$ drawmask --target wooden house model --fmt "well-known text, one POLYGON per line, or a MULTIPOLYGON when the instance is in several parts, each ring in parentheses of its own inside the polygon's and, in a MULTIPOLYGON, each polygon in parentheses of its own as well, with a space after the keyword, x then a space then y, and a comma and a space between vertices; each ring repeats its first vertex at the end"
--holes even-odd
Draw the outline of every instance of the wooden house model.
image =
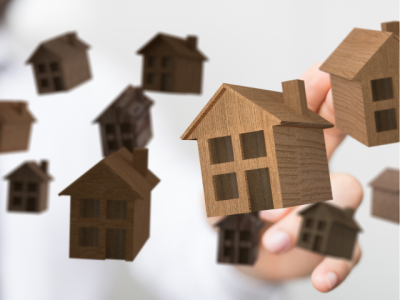
POLYGON ((219 228, 219 234, 217 261, 219 263, 239 264, 252 265, 255 263, 258 257, 259 235, 259 230, 263 227, 263 223, 258 216, 258 212, 251 213, 232 215, 226 217, 220 221, 214 226, 219 228))
POLYGON ((45 211, 48 206, 48 183, 52 178, 48 173, 48 161, 43 161, 39 164, 30 161, 24 163, 5 177, 9 182, 7 211, 14 212, 24 212, 37 213, 45 211))
POLYGON ((351 260, 358 232, 362 231, 353 218, 354 210, 348 208, 343 210, 335 206, 325 203, 316 203, 303 210, 299 213, 303 218, 299 236, 297 246, 324 255, 345 258, 351 260))
POLYGON ((382 31, 369 30, 355 28, 323 64, 320 69, 330 74, 336 122, 338 128, 367 146, 373 146, 399 142, 399 35, 399 22, 382 23, 382 31))
POLYGON ((0 153, 27 150, 29 143, 32 124, 35 120, 34 116, 30 112, 27 107, 27 102, 21 101, 0 101, 0 153))
POLYGON ((147 167, 147 149, 134 149, 133 154, 125 148, 121 148, 102 160, 65 189, 58 195, 71 195, 70 244, 70 258, 107 259, 118 259, 132 262, 149 237, 150 223, 150 198, 151 190, 158 184, 159 180, 147 167))
POLYGON ((376 217, 382 218, 394 222, 399 223, 399 170, 387 168, 373 180, 369 185, 373 187, 372 200, 372 215, 376 217))
POLYGON ((238 214, 324 201, 332 199, 329 171, 323 129, 333 127, 333 125, 307 108, 304 82, 299 79, 282 83, 284 93, 227 84, 222 85, 180 138, 184 140, 197 140, 199 151, 207 214, 208 217, 238 214))
POLYGON ((154 102, 148 98, 140 87, 135 88, 129 85, 101 114, 94 122, 99 123, 103 154, 105 157, 124 146, 131 151, 135 148, 142 148, 146 146, 152 135, 150 112, 150 108, 154 102))
POLYGON ((36 82, 37 90, 39 94, 43 94, 63 91, 67 91, 84 82, 91 78, 91 74, 87 52, 90 47, 76 36, 76 32, 70 32, 46 41, 40 44, 28 60, 26 64, 32 64, 33 71, 36 82))
POLYGON ((159 33, 153 38, 136 53, 143 55, 143 62, 142 85, 143 89, 155 91, 183 93, 201 93, 203 62, 208 59, 197 49, 197 36, 189 36, 185 39, 159 33))

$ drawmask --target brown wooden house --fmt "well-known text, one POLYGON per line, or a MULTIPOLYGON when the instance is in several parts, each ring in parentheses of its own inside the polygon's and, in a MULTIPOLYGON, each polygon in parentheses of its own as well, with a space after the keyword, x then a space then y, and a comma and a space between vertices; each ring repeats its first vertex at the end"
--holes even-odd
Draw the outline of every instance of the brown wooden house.
POLYGON ((335 206, 325 203, 317 203, 306 208, 299 213, 303 218, 299 236, 297 246, 317 253, 329 256, 341 257, 351 260, 354 248, 358 233, 361 229, 353 218, 354 210, 348 208, 343 210, 335 206))
POLYGON ((40 165, 34 162, 25 162, 4 178, 9 181, 8 202, 8 211, 13 212, 24 212, 37 213, 45 211, 48 205, 48 182, 52 179, 47 170, 48 166, 48 161, 41 161, 40 165))
POLYGON ((125 147, 131 151, 135 148, 142 148, 146 146, 152 135, 150 112, 150 108, 154 102, 148 98, 140 87, 135 88, 129 85, 101 114, 94 122, 100 124, 100 132, 102 143, 103 155, 107 156, 122 147, 125 147))
POLYGON ((151 190, 158 184, 159 180, 147 167, 147 149, 134 149, 133 154, 125 148, 121 148, 102 160, 65 189, 58 195, 71 195, 70 248, 70 258, 109 259, 119 259, 129 261, 134 259, 149 237, 150 221, 150 198, 151 190))
POLYGON ((90 47, 76 36, 76 32, 70 32, 41 43, 28 60, 26 64, 32 64, 35 79, 38 93, 43 94, 70 90, 76 86, 90 79, 91 75, 88 56, 87 52, 90 47))
POLYGON ((258 212, 253 213, 240 214, 228 216, 223 219, 213 226, 220 228, 219 229, 219 235, 217 261, 219 263, 253 265, 256 261, 258 257, 259 235, 259 230, 263 227, 263 223, 258 216, 258 212))
POLYGON ((372 200, 372 215, 376 217, 382 218, 394 222, 399 223, 399 170, 387 168, 373 180, 369 185, 373 187, 372 200))
POLYGON ((27 102, 23 101, 0 101, 0 153, 27 150, 29 143, 32 124, 35 120, 34 116, 30 112, 27 107, 27 102))
POLYGON ((382 24, 383 31, 378 31, 355 28, 344 40, 319 69, 330 74, 336 121, 336 126, 343 131, 367 146, 373 146, 399 142, 399 35, 399 22, 382 24), (391 30, 397 32, 390 32, 386 30, 391 30))
POLYGON ((197 140, 198 145, 207 213, 208 217, 245 213, 269 209, 280 208, 323 201, 332 199, 330 180, 323 129, 333 127, 333 125, 307 108, 304 82, 299 79, 282 83, 283 93, 227 84, 223 84, 180 138, 184 140, 197 140))
POLYGON ((136 53, 143 55, 142 87, 146 90, 183 93, 201 93, 203 62, 208 59, 197 49, 197 36, 189 36, 185 39, 159 33, 153 38, 136 53))

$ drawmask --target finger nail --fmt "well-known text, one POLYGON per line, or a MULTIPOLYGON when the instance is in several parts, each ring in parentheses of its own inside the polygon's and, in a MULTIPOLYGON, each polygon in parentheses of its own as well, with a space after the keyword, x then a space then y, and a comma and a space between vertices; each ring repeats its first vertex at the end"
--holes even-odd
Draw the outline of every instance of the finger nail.
POLYGON ((329 288, 330 291, 336 284, 337 282, 337 276, 336 274, 332 272, 329 272, 324 275, 324 276, 329 288))
POLYGON ((266 235, 264 241, 263 241, 265 246, 270 252, 275 253, 281 253, 285 252, 289 249, 291 245, 291 241, 289 236, 286 232, 280 231, 276 231, 270 235, 266 235))
POLYGON ((283 209, 274 209, 262 211, 261 210, 260 215, 264 220, 268 221, 273 222, 279 219, 285 214, 287 209, 285 208, 283 209))

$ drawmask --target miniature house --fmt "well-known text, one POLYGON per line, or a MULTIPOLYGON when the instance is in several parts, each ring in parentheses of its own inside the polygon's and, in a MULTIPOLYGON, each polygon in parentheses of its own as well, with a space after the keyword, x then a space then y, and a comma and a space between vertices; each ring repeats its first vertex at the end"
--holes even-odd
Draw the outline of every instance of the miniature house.
POLYGON ((355 211, 349 208, 342 210, 335 206, 325 203, 317 203, 304 209, 299 213, 303 218, 298 241, 297 246, 323 255, 339 257, 345 258, 350 260, 352 257, 357 234, 361 229, 354 220, 353 215, 355 211))
POLYGON ((76 32, 71 32, 41 43, 28 60, 26 64, 32 64, 34 74, 36 81, 37 90, 39 94, 44 94, 69 90, 91 78, 88 55, 87 53, 89 46, 77 37, 76 32))
POLYGON ((26 162, 13 171, 4 178, 9 181, 8 204, 8 211, 15 212, 31 212, 38 213, 47 209, 48 203, 48 182, 52 179, 47 170, 48 166, 48 161, 41 161, 40 165, 34 162, 26 162))
POLYGON ((369 185, 373 187, 372 200, 372 215, 376 217, 382 218, 394 222, 399 223, 399 169, 392 169, 388 168, 376 177, 369 185))
POLYGON ((202 74, 203 62, 208 59, 197 49, 197 37, 193 36, 189 36, 185 39, 179 38, 164 34, 158 34, 139 50, 137 53, 143 55, 142 87, 146 90, 183 93, 201 93, 202 74))
POLYGON ((258 216, 258 212, 253 213, 242 214, 227 216, 214 226, 219 227, 219 236, 217 262, 222 263, 253 265, 257 259, 258 255, 259 237, 259 230, 263 227, 263 223, 258 216))
POLYGON ((323 64, 320 69, 330 74, 337 129, 338 128, 367 146, 373 146, 399 142, 399 130, 398 126, 399 118, 399 22, 396 26, 392 22, 382 24, 383 29, 398 32, 378 31, 355 28, 323 64))
POLYGON ((147 167, 147 149, 134 149, 133 154, 125 148, 121 148, 102 160, 65 189, 58 195, 71 195, 70 246, 70 258, 109 259, 117 259, 130 261, 134 259, 149 237, 150 221, 150 198, 151 190, 158 184, 159 180, 147 167))
POLYGON ((318 202, 332 199, 329 173, 323 129, 333 127, 333 125, 307 108, 304 82, 299 79, 282 83, 283 93, 227 84, 222 85, 181 137, 184 140, 197 140, 198 145, 207 213, 208 217, 237 214, 318 202))
POLYGON ((94 122, 99 123, 100 127, 100 132, 102 143, 103 155, 107 156, 122 147, 126 147, 130 152, 134 148, 141 148, 145 146, 152 136, 150 113, 150 108, 153 103, 143 92, 141 88, 137 87, 128 86, 116 100, 112 102, 109 106, 94 122))
POLYGON ((35 122, 35 119, 27 107, 27 102, 21 101, 0 101, 0 153, 28 150, 32 123, 35 122))

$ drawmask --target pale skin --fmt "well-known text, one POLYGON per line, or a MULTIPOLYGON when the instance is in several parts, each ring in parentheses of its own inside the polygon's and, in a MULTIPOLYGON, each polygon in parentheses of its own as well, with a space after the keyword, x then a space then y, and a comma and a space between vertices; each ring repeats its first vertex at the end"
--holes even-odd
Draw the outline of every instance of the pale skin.
MULTIPOLYGON (((297 213, 305 207, 302 206, 288 208, 260 211, 260 217, 266 224, 266 229, 262 234, 258 260, 253 267, 237 267, 240 271, 252 277, 269 281, 282 281, 311 275, 312 284, 319 291, 325 293, 334 289, 342 283, 361 258, 361 250, 357 241, 351 260, 322 256, 306 250, 296 247, 296 243, 301 222, 301 218, 297 213)), ((335 125, 332 96, 329 75, 319 70, 320 62, 305 72, 300 78, 305 81, 305 85, 308 107, 335 125)), ((363 191, 359 182, 353 177, 347 174, 332 174, 331 179, 333 201, 327 201, 342 208, 350 207, 357 211, 363 197, 363 191)), ((346 134, 335 128, 324 130, 328 160, 334 152, 344 139, 346 134)), ((220 218, 210 218, 210 223, 214 223, 220 218)))

